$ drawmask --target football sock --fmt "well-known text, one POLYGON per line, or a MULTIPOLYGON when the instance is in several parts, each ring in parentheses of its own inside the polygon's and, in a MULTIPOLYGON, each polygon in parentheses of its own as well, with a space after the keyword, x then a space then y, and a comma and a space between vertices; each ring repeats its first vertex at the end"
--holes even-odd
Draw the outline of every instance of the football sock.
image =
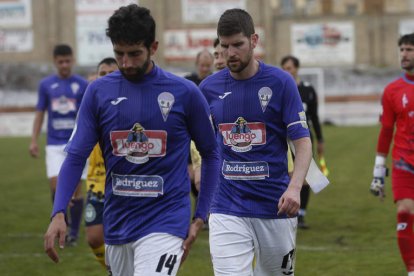
POLYGON ((73 205, 70 209, 70 218, 71 216, 70 223, 70 233, 69 235, 76 238, 78 237, 79 230, 81 222, 83 209, 83 198, 80 198, 72 200, 73 205))
POLYGON ((310 193, 310 186, 308 185, 303 185, 301 190, 300 197, 301 202, 300 209, 302 209, 306 210, 309 201, 310 193))
POLYGON ((95 256, 97 261, 106 269, 107 267, 105 263, 105 246, 103 243, 100 247, 96 248, 91 248, 95 256))
POLYGON ((401 255, 404 262, 406 266, 408 272, 414 271, 414 240, 413 227, 414 215, 407 212, 399 212, 397 215, 397 219, 398 223, 397 228, 397 235, 398 243, 401 255))

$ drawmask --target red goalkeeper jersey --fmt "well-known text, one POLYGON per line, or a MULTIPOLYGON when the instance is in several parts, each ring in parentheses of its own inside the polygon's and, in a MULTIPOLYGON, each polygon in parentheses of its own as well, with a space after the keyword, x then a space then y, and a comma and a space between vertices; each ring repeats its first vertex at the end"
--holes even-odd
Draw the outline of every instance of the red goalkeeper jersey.
POLYGON ((391 83, 385 88, 382 100, 383 113, 381 118, 382 128, 379 139, 377 151, 381 153, 387 154, 391 143, 394 125, 396 125, 396 131, 394 137, 394 145, 392 153, 393 160, 398 160, 402 159, 412 165, 414 165, 414 76, 410 76, 405 74, 391 83))

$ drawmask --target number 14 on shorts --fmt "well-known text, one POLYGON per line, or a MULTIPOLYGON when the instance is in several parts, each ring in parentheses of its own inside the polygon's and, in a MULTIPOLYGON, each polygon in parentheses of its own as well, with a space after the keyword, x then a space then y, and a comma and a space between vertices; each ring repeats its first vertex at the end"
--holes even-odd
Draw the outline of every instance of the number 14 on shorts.
POLYGON ((171 274, 177 261, 177 255, 170 254, 169 256, 167 253, 160 257, 156 270, 157 273, 160 273, 164 271, 164 269, 167 269, 168 271, 168 275, 172 275, 171 274))

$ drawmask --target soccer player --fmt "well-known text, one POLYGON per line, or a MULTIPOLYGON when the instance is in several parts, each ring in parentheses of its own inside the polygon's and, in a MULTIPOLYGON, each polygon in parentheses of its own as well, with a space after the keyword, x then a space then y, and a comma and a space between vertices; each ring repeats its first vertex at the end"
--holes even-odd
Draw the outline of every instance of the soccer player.
POLYGON ((214 124, 218 131, 216 136, 222 161, 220 179, 211 207, 209 220, 210 232, 210 248, 215 275, 289 275, 294 273, 295 245, 297 221, 297 214, 300 204, 300 191, 311 160, 311 144, 305 114, 295 82, 286 72, 255 59, 254 51, 259 39, 255 32, 252 18, 246 11, 239 9, 231 9, 224 12, 218 22, 217 32, 226 62, 226 68, 208 77, 200 84, 200 88, 209 102, 214 124), (291 139, 296 149, 296 155, 292 178, 288 177, 287 158, 287 138, 291 139), (252 263, 255 255, 256 265, 253 272, 252 263))
POLYGON ((184 76, 187 79, 192 81, 197 85, 199 85, 203 79, 205 79, 208 75, 212 74, 213 59, 214 59, 212 54, 207 50, 206 49, 202 51, 201 51, 196 55, 196 59, 195 63, 196 67, 196 72, 194 72, 188 75, 184 76))
MULTIPOLYGON (((104 243, 103 220, 104 197, 105 191, 105 167, 101 149, 98 142, 94 147, 92 152, 89 157, 89 163, 86 183, 87 197, 85 209, 85 215, 86 235, 87 241, 93 252, 98 262, 106 269, 105 258, 105 247, 104 243)), ((117 62, 114 58, 108 57, 99 62, 96 74, 98 78, 118 70, 117 62)))
POLYGON ((214 45, 214 51, 213 53, 214 61, 213 63, 216 70, 217 71, 219 71, 225 68, 226 67, 226 63, 224 58, 223 55, 223 50, 221 47, 220 42, 218 38, 216 38, 213 45, 214 45))
POLYGON ((401 255, 406 267, 409 276, 414 276, 414 235, 413 231, 414 211, 414 33, 410 34, 404 35, 398 40, 400 55, 401 68, 406 72, 396 80, 390 83, 385 89, 382 98, 382 105, 381 128, 378 140, 377 149, 373 174, 374 178, 370 187, 371 192, 382 200, 384 196, 384 180, 387 174, 386 161, 390 146, 393 139, 394 126, 396 126, 396 131, 394 135, 394 144, 392 152, 392 184, 393 198, 397 208, 397 239, 401 255))
POLYGON ((105 200, 103 221, 106 252, 106 264, 110 266, 113 275, 176 275, 179 265, 185 259, 207 216, 211 199, 218 179, 219 159, 214 130, 211 123, 209 107, 198 87, 191 82, 159 68, 151 59, 159 46, 155 38, 155 22, 148 9, 131 4, 120 8, 109 18, 106 32, 112 43, 115 56, 120 70, 96 80, 89 85, 82 103, 74 132, 66 149, 68 153, 59 175, 59 183, 51 221, 44 240, 45 251, 53 261, 58 262, 59 258, 54 246, 55 240, 59 238, 59 245, 64 246, 62 238, 66 229, 64 211, 81 173, 81 169, 94 146, 99 142, 104 158, 106 170, 105 200), (201 187, 195 214, 191 223, 190 185, 187 170, 187 162, 191 139, 195 141, 202 158, 202 170, 201 187))
MULTIPOLYGON (((301 81, 298 75, 300 64, 299 59, 293 56, 288 56, 282 57, 281 63, 281 67, 286 71, 290 73, 296 82, 300 95, 306 115, 308 125, 312 126, 317 139, 317 151, 319 158, 323 157, 324 153, 324 142, 321 129, 321 126, 318 115, 318 100, 316 92, 312 85, 310 83, 301 81)), ((304 218, 305 218, 307 206, 309 201, 310 193, 310 189, 309 185, 305 183, 302 188, 301 193, 301 205, 299 210, 298 221, 298 228, 304 229, 308 229, 309 227, 306 223, 304 218)), ((313 139, 312 132, 310 138, 313 143, 313 139)))
MULTIPOLYGON (((61 44, 55 46, 53 53, 53 61, 58 73, 47 77, 40 82, 38 93, 38 99, 33 127, 31 142, 29 148, 30 155, 36 159, 39 155, 38 139, 44 119, 45 113, 48 113, 47 128, 46 163, 47 175, 49 180, 52 202, 54 201, 58 175, 64 159, 66 155, 64 148, 69 139, 75 124, 76 116, 85 90, 88 84, 86 80, 79 76, 71 73, 75 61, 71 47, 69 45, 61 44)), ((83 199, 80 182, 72 199, 70 208, 71 228, 70 232, 66 239, 68 245, 75 246, 78 235, 82 217, 83 207, 83 199)))

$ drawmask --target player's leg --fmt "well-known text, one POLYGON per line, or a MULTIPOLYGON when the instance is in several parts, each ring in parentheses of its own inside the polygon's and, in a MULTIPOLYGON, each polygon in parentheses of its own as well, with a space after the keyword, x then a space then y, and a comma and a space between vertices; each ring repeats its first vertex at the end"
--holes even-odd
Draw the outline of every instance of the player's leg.
POLYGON ((184 239, 165 233, 153 233, 142 238, 132 244, 134 252, 134 273, 129 275, 141 276, 139 275, 158 276, 164 275, 172 276, 176 275, 180 265, 183 253, 182 244, 184 239))
POLYGON ((397 239, 401 255, 408 272, 414 272, 414 235, 413 231, 414 213, 414 189, 413 185, 414 181, 414 174, 394 167, 392 175, 392 184, 394 197, 397 207, 397 239))
POLYGON ((100 264, 106 268, 105 259, 104 232, 103 234, 103 206, 104 204, 103 199, 98 199, 98 197, 89 191, 86 203, 85 213, 86 237, 87 241, 93 252, 97 260, 100 264))
POLYGON ((79 235, 79 232, 82 219, 83 209, 83 201, 84 201, 82 193, 82 184, 83 183, 79 182, 77 187, 72 198, 69 210, 70 211, 71 225, 69 234, 67 240, 67 244, 70 245, 76 245, 76 241, 79 235))
POLYGON ((310 227, 306 224, 305 219, 307 207, 309 201, 310 195, 310 187, 308 184, 304 184, 302 187, 300 195, 301 202, 298 217, 298 228, 304 229, 308 229, 310 227))
POLYGON ((256 276, 264 276, 271 275, 273 276, 294 275, 294 266, 296 250, 296 240, 297 218, 282 219, 258 219, 251 219, 255 235, 254 238, 254 244, 256 260, 256 264, 253 275, 256 276))
POLYGON ((50 188, 52 202, 54 202, 54 196, 56 191, 57 183, 57 178, 61 167, 66 156, 63 151, 63 145, 48 145, 45 150, 46 156, 46 168, 47 176, 49 180, 49 184, 50 188))
POLYGON ((106 252, 105 259, 106 263, 109 266, 113 276, 134 275, 134 251, 132 247, 132 242, 127 244, 119 245, 106 245, 105 248, 106 252))
POLYGON ((214 213, 210 215, 209 222, 209 226, 210 230, 209 235, 210 245, 210 249, 215 276, 225 275, 252 276, 252 266, 254 254, 253 241, 253 236, 250 223, 248 219, 234 216, 214 213))

